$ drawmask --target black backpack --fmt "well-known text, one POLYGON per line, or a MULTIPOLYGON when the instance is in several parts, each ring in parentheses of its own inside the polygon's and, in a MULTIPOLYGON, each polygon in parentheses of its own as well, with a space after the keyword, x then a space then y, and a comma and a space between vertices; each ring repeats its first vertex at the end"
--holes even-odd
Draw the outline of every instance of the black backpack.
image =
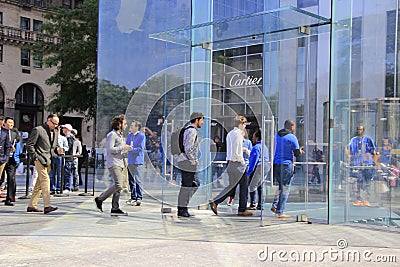
MULTIPOLYGON (((172 155, 179 155, 180 153, 184 153, 184 148, 183 139, 185 130, 191 128, 195 128, 194 126, 190 125, 189 126, 181 128, 180 128, 171 134, 171 151, 172 155)), ((197 140, 197 135, 196 138, 197 140)))

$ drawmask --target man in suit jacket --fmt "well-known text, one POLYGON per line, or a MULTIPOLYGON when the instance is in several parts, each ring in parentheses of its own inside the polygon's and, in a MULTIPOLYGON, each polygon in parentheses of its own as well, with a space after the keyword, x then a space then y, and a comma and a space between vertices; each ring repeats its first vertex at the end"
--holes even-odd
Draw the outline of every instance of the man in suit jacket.
POLYGON ((0 130, 0 177, 1 177, 6 164, 8 162, 11 149, 11 145, 8 133, 8 131, 2 127, 4 120, 4 116, 2 115, 0 115, 0 123, 1 121, 0 130))
POLYGON ((11 202, 15 202, 16 190, 16 184, 15 177, 16 169, 18 165, 14 159, 14 153, 16 149, 16 145, 19 141, 19 137, 18 130, 14 126, 14 119, 11 117, 6 117, 4 123, 4 129, 8 131, 9 138, 11 145, 11 150, 9 154, 9 159, 5 166, 4 170, 7 175, 7 196, 5 202, 5 206, 13 206, 15 205, 11 202))
POLYGON ((59 117, 55 114, 51 114, 47 117, 47 121, 43 125, 33 128, 26 143, 28 154, 29 152, 30 157, 34 162, 38 175, 27 210, 27 212, 42 212, 42 210, 37 209, 37 205, 41 192, 44 202, 44 213, 46 214, 58 209, 57 207, 52 207, 50 204, 50 184, 49 173, 51 169, 51 159, 61 153, 62 153, 61 148, 57 148, 58 134, 56 128, 59 124, 59 117))

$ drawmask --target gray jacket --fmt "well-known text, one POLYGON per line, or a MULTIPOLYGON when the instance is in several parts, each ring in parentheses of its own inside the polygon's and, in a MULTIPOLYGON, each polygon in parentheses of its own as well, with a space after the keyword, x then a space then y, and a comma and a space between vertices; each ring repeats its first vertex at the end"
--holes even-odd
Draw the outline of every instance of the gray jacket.
POLYGON ((181 162, 187 160, 192 160, 196 162, 198 165, 198 149, 199 151, 198 145, 198 141, 197 137, 198 131, 197 133, 197 129, 193 124, 194 128, 187 128, 184 133, 183 138, 183 143, 185 152, 180 154, 178 158, 178 162, 181 162))
POLYGON ((27 150, 30 156, 33 161, 38 160, 43 166, 47 167, 51 167, 51 158, 57 156, 56 150, 57 146, 58 136, 58 132, 56 131, 53 132, 53 138, 51 141, 51 135, 49 126, 47 124, 43 124, 43 125, 33 128, 31 132, 27 141, 27 150))
POLYGON ((111 168, 115 166, 117 166, 123 168, 127 166, 124 156, 123 151, 125 143, 122 134, 121 134, 114 130, 113 130, 107 134, 107 138, 106 151, 107 153, 106 158, 107 164, 107 168, 111 168))

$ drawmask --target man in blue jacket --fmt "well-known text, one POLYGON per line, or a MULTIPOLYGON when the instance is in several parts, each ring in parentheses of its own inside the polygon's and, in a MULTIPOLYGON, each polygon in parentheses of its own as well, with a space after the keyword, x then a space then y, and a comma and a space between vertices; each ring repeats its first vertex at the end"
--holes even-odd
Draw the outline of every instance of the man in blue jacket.
POLYGON ((294 171, 293 156, 297 158, 305 152, 299 147, 298 139, 294 134, 296 127, 294 120, 286 120, 284 124, 284 129, 281 129, 275 136, 275 150, 273 168, 274 179, 278 182, 279 190, 278 194, 275 197, 271 210, 275 213, 277 218, 290 218, 290 214, 284 214, 283 211, 284 211, 289 194, 290 188, 293 178, 294 171))
POLYGON ((132 149, 128 151, 128 167, 129 183, 131 191, 131 199, 126 202, 140 207, 143 195, 142 178, 142 166, 144 163, 144 158, 146 138, 144 134, 141 130, 141 123, 138 121, 132 121, 130 127, 130 132, 127 137, 126 144, 132 146, 132 149))

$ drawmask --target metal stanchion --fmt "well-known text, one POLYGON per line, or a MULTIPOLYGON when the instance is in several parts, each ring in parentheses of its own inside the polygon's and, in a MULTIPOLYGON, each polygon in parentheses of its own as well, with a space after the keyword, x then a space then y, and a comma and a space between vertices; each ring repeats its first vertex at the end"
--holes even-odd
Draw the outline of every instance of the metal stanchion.
POLYGON ((27 159, 26 157, 27 162, 26 169, 27 167, 26 172, 27 172, 26 175, 26 185, 25 196, 22 196, 17 199, 30 199, 29 190, 30 173, 30 157, 28 153, 27 154, 27 159))
MULTIPOLYGON (((86 166, 85 171, 85 189, 84 193, 80 193, 79 196, 92 196, 94 195, 94 191, 93 190, 93 194, 88 193, 88 177, 89 159, 88 154, 86 154, 85 161, 86 166)), ((93 185, 94 183, 94 176, 93 178, 93 185)))

